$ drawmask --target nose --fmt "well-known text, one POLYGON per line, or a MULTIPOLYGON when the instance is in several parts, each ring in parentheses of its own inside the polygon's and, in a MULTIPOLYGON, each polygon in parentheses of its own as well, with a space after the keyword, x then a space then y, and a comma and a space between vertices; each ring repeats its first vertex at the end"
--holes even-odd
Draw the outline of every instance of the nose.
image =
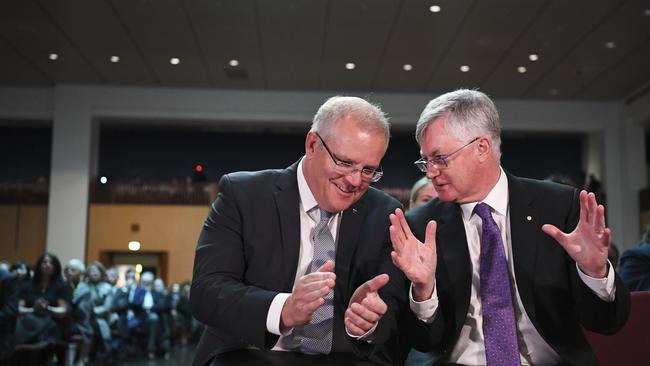
POLYGON ((428 165, 428 168, 426 174, 427 178, 431 180, 440 175, 440 171, 436 166, 432 165, 428 165))
POLYGON ((359 187, 363 182, 361 175, 361 170, 356 170, 346 175, 346 180, 350 185, 355 187, 359 187))

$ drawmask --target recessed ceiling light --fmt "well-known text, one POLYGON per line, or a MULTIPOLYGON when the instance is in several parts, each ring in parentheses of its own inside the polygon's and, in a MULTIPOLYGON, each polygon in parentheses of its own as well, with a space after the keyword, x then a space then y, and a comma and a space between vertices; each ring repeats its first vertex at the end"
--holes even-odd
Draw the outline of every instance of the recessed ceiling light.
POLYGON ((539 58, 540 57, 536 54, 530 54, 528 57, 530 61, 537 61, 539 58))
POLYGON ((176 65, 180 63, 180 59, 178 58, 171 58, 169 62, 173 65, 176 65))
POLYGON ((433 5, 428 9, 433 13, 437 13, 441 11, 441 7, 437 5, 433 5))
POLYGON ((559 93, 558 89, 552 88, 550 90, 549 88, 549 93, 550 95, 554 95, 554 96, 559 94, 559 93))
POLYGON ((404 71, 411 71, 413 68, 414 67, 410 64, 404 64, 402 67, 404 71))
POLYGON ((131 251, 139 251, 141 247, 141 243, 138 241, 130 241, 128 244, 128 249, 131 251))
POLYGON ((236 67, 239 66, 239 61, 236 59, 232 59, 229 61, 229 65, 232 67, 236 67))
POLYGON ((520 73, 525 73, 527 71, 526 67, 522 66, 518 66, 520 67, 517 67, 517 71, 520 73))
POLYGON ((49 54, 49 59, 53 61, 58 59, 58 54, 54 53, 50 53, 52 54, 49 54))
POLYGON ((110 60, 112 63, 116 63, 120 61, 120 57, 118 56, 112 56, 111 55, 110 60))
POLYGON ((345 64, 345 68, 348 70, 353 70, 357 67, 356 66, 354 63, 350 62, 345 64))
POLYGON ((463 72, 469 72, 470 70, 470 66, 466 65, 462 65, 461 67, 460 65, 460 71, 463 72))
POLYGON ((646 16, 650 16, 650 9, 645 9, 644 13, 646 16))
POLYGON ((612 41, 609 41, 605 43, 605 47, 609 49, 612 49, 616 47, 616 43, 612 41))

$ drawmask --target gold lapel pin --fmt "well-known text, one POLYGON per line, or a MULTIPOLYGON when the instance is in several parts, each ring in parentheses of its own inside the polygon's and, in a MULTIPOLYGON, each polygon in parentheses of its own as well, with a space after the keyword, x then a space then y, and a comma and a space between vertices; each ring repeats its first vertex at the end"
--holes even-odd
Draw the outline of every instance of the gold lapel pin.
POLYGON ((532 221, 532 216, 529 215, 526 217, 527 221, 532 221))

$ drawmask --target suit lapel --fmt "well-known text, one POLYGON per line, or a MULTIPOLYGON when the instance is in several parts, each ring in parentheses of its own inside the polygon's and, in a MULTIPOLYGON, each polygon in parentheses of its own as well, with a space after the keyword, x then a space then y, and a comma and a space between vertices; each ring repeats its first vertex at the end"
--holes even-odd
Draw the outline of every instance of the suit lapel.
POLYGON ((534 198, 525 187, 522 181, 518 178, 508 174, 511 238, 514 268, 515 276, 520 297, 526 311, 531 319, 535 318, 535 309, 533 299, 533 278, 535 271, 535 267, 538 243, 538 236, 541 225, 539 222, 539 216, 537 210, 533 204, 534 198))
POLYGON ((292 292, 298 262, 300 243, 300 231, 299 192, 297 182, 297 170, 298 162, 283 171, 277 181, 277 190, 273 193, 280 222, 281 239, 280 241, 283 254, 283 292, 292 292))
MULTIPOLYGON (((343 289, 346 293, 351 293, 354 289, 348 288, 354 284, 349 283, 351 263, 359 238, 363 222, 366 216, 363 204, 357 203, 343 213, 339 231, 339 235, 336 252, 335 268, 335 272, 337 276, 337 283, 343 284, 347 284, 347 288, 343 289)), ((337 291, 334 296, 341 295, 341 291, 337 291)))
POLYGON ((467 240, 460 207, 457 203, 444 203, 445 206, 440 215, 437 219, 438 225, 436 240, 438 251, 438 256, 444 261, 446 273, 449 278, 449 283, 450 289, 454 294, 453 298, 462 301, 462 303, 452 305, 454 309, 456 322, 457 327, 461 327, 467 313, 471 288, 471 268, 467 240))

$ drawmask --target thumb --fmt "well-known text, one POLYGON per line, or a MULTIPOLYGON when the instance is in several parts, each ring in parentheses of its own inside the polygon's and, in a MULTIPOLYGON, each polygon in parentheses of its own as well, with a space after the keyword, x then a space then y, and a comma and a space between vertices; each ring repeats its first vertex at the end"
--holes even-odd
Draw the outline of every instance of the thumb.
POLYGON ((543 224, 542 229, 546 234, 550 236, 555 240, 561 245, 564 247, 566 243, 566 236, 568 236, 555 226, 551 224, 543 224))
POLYGON ((319 268, 318 268, 317 272, 333 272, 334 268, 334 262, 330 260, 328 260, 328 261, 319 268))
POLYGON ((376 292, 384 286, 389 282, 389 276, 386 274, 381 274, 369 280, 365 283, 368 292, 376 292))

